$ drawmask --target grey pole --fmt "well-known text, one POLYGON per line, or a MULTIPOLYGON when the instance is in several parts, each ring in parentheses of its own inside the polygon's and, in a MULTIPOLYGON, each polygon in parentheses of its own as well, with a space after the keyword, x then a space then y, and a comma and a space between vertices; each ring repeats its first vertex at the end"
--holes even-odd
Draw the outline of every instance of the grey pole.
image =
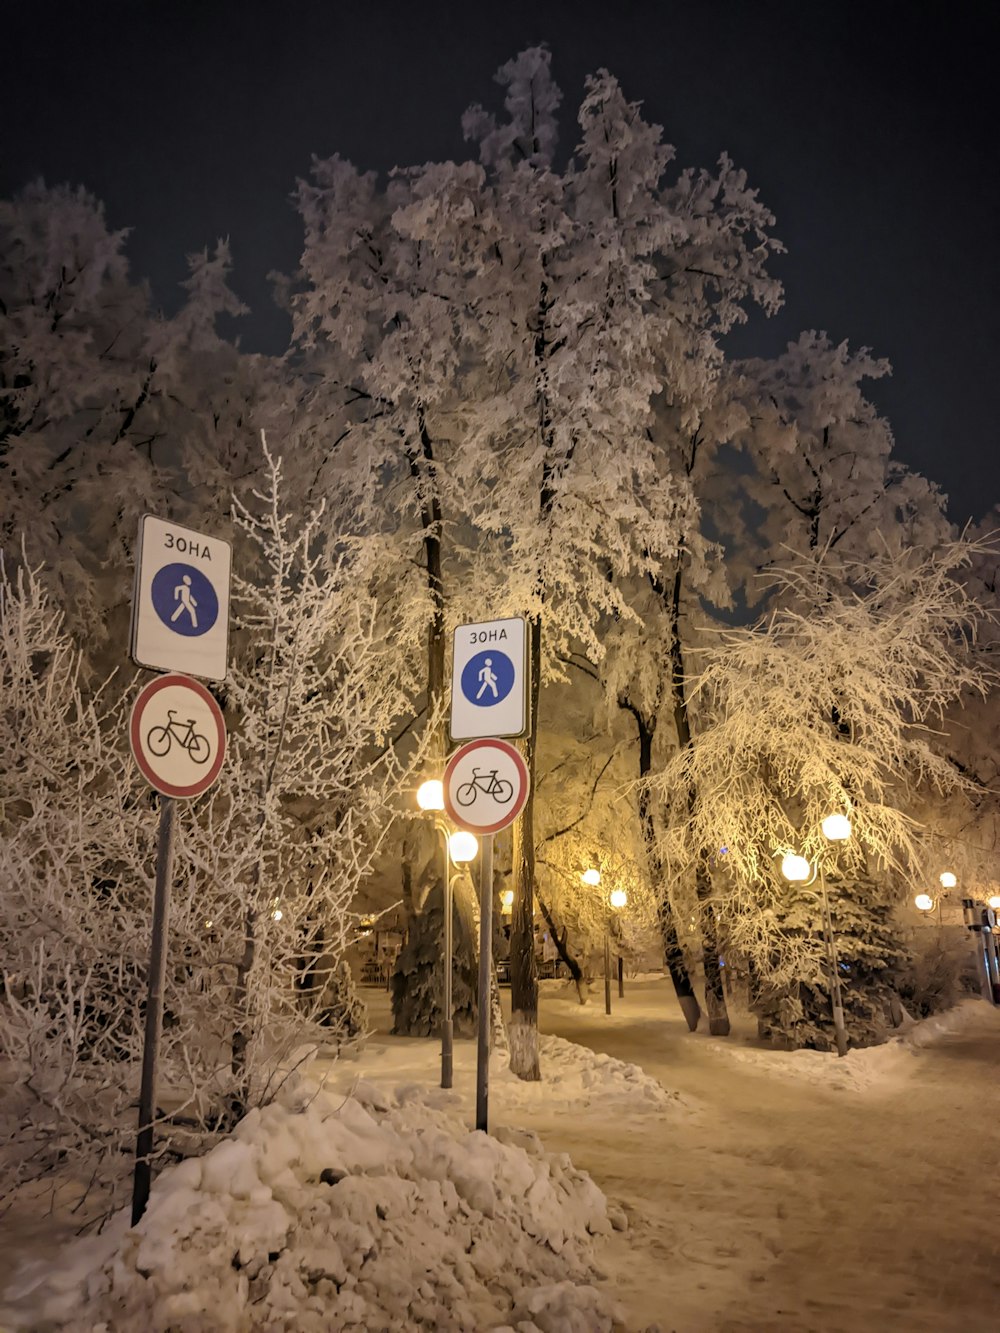
POLYGON ((447 832, 442 830, 444 838, 444 951, 443 1008, 441 1056, 441 1087, 449 1090, 453 1085, 453 1009, 452 992, 453 970, 453 900, 451 870, 451 859, 447 832))
POLYGON ((163 997, 165 981, 169 905, 174 855, 174 798, 161 795, 160 814, 149 963, 147 981, 148 988, 145 1019, 145 1026, 132 1206, 132 1226, 140 1220, 147 1205, 151 1182, 151 1158, 154 1134, 156 1075, 162 1023, 163 997))
POLYGON ((839 973, 839 963, 833 931, 832 920, 823 870, 821 865, 819 871, 828 959, 831 975, 831 1004, 838 1056, 842 1057, 847 1054, 847 1038, 842 1001, 842 994, 839 973))
POLYGON ((624 979, 623 958, 619 953, 617 960, 618 986, 618 994, 620 999, 624 997, 624 979))
POLYGON ((492 948, 493 834, 480 837, 480 936, 478 994, 477 1087, 476 1096, 476 1128, 488 1133, 488 1096, 490 1039, 492 948))

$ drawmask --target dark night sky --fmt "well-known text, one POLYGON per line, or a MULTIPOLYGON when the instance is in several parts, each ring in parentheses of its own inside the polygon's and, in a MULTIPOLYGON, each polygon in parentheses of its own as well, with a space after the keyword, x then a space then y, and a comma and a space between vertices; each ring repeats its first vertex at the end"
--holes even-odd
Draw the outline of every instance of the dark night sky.
POLYGON ((676 144, 681 165, 709 165, 727 149, 777 216, 776 233, 790 250, 776 270, 786 285, 786 309, 740 338, 739 351, 776 352, 802 328, 819 328, 891 359, 895 376, 871 391, 895 428, 898 456, 945 486, 954 520, 980 516, 1000 500, 1000 451, 996 446, 1000 213, 996 98, 997 10, 984 4, 775 0, 621 3, 508 3, 487 7, 416 0, 409 3, 104 0, 20 3, 2 0, 0 30, 6 50, 0 80, 0 194, 6 196, 33 177, 84 184, 106 203, 111 226, 135 228, 129 249, 135 273, 149 277, 162 304, 175 305, 186 253, 229 234, 237 267, 235 284, 255 310, 242 333, 247 347, 278 350, 284 324, 270 309, 266 272, 295 266, 300 232, 287 197, 314 154, 340 152, 362 167, 379 169, 465 154, 458 121, 473 100, 495 104, 494 70, 523 46, 547 41, 568 114, 563 143, 570 142, 584 74, 606 65, 676 144))

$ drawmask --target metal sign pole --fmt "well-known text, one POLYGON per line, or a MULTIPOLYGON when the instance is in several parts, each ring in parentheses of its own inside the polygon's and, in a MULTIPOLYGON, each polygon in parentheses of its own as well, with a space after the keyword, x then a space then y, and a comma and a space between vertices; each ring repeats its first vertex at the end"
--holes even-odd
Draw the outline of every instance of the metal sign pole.
POLYGON ((145 1026, 132 1206, 132 1226, 140 1220, 145 1210, 150 1192, 157 1063, 162 1023, 163 995, 165 982, 169 901, 173 869, 175 834, 175 800, 169 796, 161 796, 161 801, 150 951, 145 1026))
POLYGON ((444 829, 444 881, 443 908, 444 914, 443 1007, 441 1058, 441 1087, 448 1090, 453 1086, 453 1007, 452 984, 453 960, 453 893, 451 860, 447 831, 444 829))
POLYGON ((476 1129, 488 1132, 488 1095, 490 1040, 492 948, 493 852, 493 834, 480 837, 480 946, 478 988, 478 1015, 476 1129))

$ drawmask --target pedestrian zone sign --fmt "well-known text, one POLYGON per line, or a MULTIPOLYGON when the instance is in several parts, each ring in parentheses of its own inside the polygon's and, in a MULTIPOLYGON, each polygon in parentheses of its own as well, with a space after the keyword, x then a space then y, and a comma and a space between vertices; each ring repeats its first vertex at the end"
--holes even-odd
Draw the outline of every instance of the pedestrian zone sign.
POLYGON ((455 741, 487 737, 511 737, 523 735, 527 726, 528 673, 527 669, 525 621, 521 617, 458 626, 454 634, 450 735, 455 741))
POLYGON ((227 672, 231 557, 230 544, 147 514, 141 519, 132 610, 131 657, 140 667, 179 672, 216 681, 224 680, 227 672))

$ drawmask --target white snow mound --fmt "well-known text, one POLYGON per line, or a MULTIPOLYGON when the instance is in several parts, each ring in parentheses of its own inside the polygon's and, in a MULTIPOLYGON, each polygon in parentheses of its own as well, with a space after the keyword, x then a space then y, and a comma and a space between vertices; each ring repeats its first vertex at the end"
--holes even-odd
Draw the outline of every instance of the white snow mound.
POLYGON ((228 1138, 203 1156, 167 1169, 156 1180, 145 1217, 134 1229, 122 1213, 104 1237, 79 1242, 65 1249, 54 1272, 25 1277, 6 1293, 13 1305, 0 1311, 5 1328, 39 1330, 225 1333, 435 1329, 443 1333, 515 1327, 538 1333, 597 1333, 613 1328, 612 1304, 593 1285, 592 1236, 610 1231, 605 1197, 566 1155, 549 1155, 531 1131, 499 1130, 494 1137, 470 1130, 449 1111, 414 1100, 396 1104, 368 1082, 344 1099, 301 1078, 272 1105, 251 1112, 228 1138))

